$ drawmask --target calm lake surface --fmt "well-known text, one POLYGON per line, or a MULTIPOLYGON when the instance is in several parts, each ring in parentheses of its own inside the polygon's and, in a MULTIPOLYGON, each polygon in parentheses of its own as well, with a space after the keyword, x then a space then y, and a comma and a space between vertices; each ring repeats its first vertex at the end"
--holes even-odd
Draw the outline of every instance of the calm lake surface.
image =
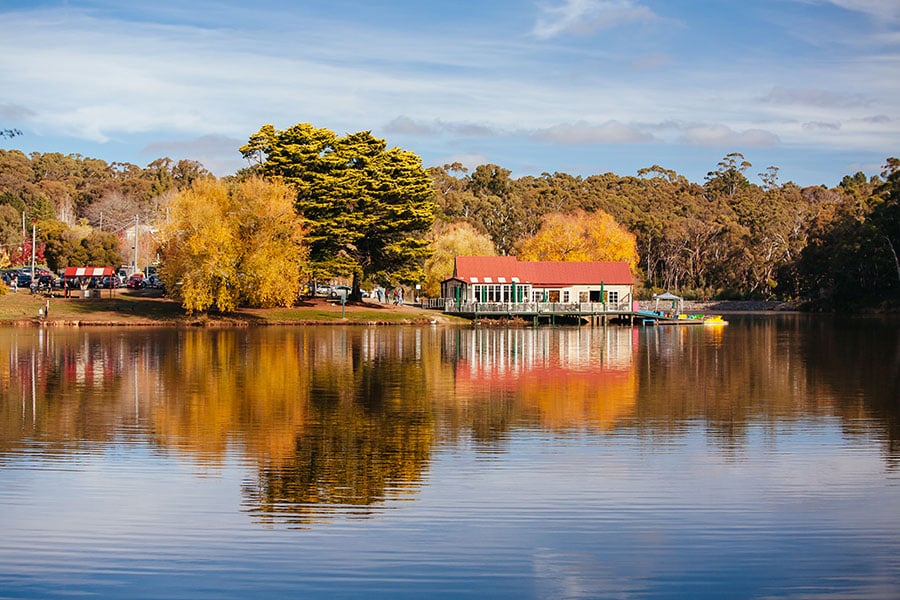
POLYGON ((897 321, 797 315, 729 316, 729 326, 605 327, 519 329, 295 327, 240 330, 0 329, 0 598, 90 597, 183 598, 900 598, 900 328, 897 321))

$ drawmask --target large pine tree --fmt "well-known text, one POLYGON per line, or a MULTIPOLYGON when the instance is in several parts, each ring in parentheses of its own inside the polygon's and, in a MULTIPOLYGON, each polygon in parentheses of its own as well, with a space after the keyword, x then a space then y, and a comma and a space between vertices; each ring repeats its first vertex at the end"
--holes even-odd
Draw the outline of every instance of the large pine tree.
POLYGON ((279 132, 270 125, 263 126, 240 151, 246 158, 256 160, 258 170, 263 176, 280 178, 297 187, 297 209, 307 222, 312 265, 315 277, 353 276, 353 299, 360 299, 359 285, 362 279, 369 278, 386 284, 422 282, 422 264, 428 255, 427 235, 433 223, 435 209, 432 184, 417 154, 397 148, 387 149, 385 141, 372 136, 370 132, 359 132, 339 137, 329 130, 314 127, 309 124, 299 124, 279 132))

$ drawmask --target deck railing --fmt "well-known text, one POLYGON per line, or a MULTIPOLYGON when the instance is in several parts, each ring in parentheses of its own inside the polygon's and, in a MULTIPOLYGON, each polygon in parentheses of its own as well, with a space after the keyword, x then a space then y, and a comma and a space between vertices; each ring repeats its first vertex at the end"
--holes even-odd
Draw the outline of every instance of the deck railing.
POLYGON ((517 303, 507 302, 457 302, 451 299, 440 299, 444 301, 443 310, 448 313, 498 315, 592 315, 614 313, 626 313, 632 311, 631 302, 610 303, 592 302, 563 303, 541 302, 521 302, 517 303))

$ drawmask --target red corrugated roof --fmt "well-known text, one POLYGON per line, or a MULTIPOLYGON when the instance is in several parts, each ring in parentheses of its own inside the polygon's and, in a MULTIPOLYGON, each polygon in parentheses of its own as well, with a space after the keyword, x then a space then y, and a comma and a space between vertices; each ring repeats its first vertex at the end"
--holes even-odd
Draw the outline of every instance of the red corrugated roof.
POLYGON ((472 282, 473 277, 478 283, 483 283, 485 278, 492 278, 496 284, 498 277, 504 277, 508 281, 512 281, 512 277, 518 277, 517 259, 512 256, 456 256, 454 276, 467 282, 472 282))
POLYGON ((633 285, 633 279, 629 265, 624 262, 603 262, 599 261, 581 262, 537 262, 519 261, 513 256, 456 256, 454 278, 470 283, 500 283, 501 278, 508 282, 515 280, 538 286, 564 286, 582 284, 620 284, 633 285))
POLYGON ((593 261, 589 262, 519 262, 519 272, 523 274, 523 281, 543 286, 561 286, 583 284, 598 284, 602 282, 608 284, 633 284, 633 279, 629 265, 623 262, 608 262, 593 261))

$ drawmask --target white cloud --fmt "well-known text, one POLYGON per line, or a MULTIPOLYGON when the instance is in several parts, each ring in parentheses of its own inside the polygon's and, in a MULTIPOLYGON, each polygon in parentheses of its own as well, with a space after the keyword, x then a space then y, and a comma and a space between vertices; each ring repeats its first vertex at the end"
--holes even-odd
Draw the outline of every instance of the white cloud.
POLYGON ((438 129, 432 124, 413 120, 409 117, 405 116, 399 116, 385 125, 385 132, 406 135, 426 136, 435 135, 439 133, 438 129))
MULTIPOLYGON (((229 5, 212 15, 188 10, 191 19, 159 18, 156 5, 136 20, 125 9, 109 12, 92 4, 91 12, 78 10, 82 0, 73 0, 71 9, 0 11, 5 26, 0 48, 0 125, 28 130, 15 143, 52 147, 54 135, 77 149, 80 140, 98 141, 114 160, 139 161, 119 154, 125 148, 146 149, 147 140, 201 140, 213 133, 223 149, 197 147, 192 157, 212 169, 221 161, 241 161, 235 149, 265 122, 282 129, 303 121, 341 133, 378 128, 430 161, 459 153, 502 164, 517 158, 539 171, 570 166, 595 169, 596 163, 577 156, 579 144, 652 144, 647 153, 677 153, 684 143, 728 148, 770 146, 891 153, 900 138, 900 119, 889 118, 900 94, 896 47, 877 45, 873 38, 885 28, 860 26, 855 34, 870 40, 863 57, 857 47, 835 46, 826 57, 783 56, 772 62, 750 52, 735 58, 709 51, 696 59, 680 27, 659 44, 641 43, 639 28, 630 27, 611 50, 609 36, 580 39, 570 45, 563 37, 618 26, 662 22, 643 0, 548 0, 531 38, 507 22, 441 28, 355 21, 330 8, 307 20, 307 9, 293 6, 278 12, 244 13, 229 5), (536 41, 556 36, 553 44, 536 41)), ((188 146, 162 142, 149 147, 163 154, 189 151, 188 146)), ((688 18, 690 9, 666 8, 688 18)), ((699 20, 696 36, 705 35, 699 20)))
POLYGON ((479 153, 457 153, 439 159, 427 166, 438 166, 449 165, 457 162, 467 169, 468 172, 472 172, 477 166, 481 165, 490 164, 491 162, 486 155, 479 153))
POLYGON ((650 9, 632 0, 564 0, 562 4, 541 6, 541 13, 532 31, 538 39, 548 39, 564 33, 574 33, 580 35, 586 35, 601 29, 612 28, 624 24, 657 21, 661 19, 650 9))
POLYGON ((238 150, 246 141, 219 135, 207 135, 185 140, 163 140, 150 143, 142 148, 142 153, 154 157, 165 156, 177 161, 182 159, 195 160, 202 164, 210 171, 217 174, 223 174, 232 173, 247 165, 246 161, 242 158, 238 150))
POLYGON ((426 136, 436 136, 448 134, 465 137, 492 137, 497 135, 497 130, 483 124, 460 122, 451 122, 439 120, 426 121, 413 119, 407 116, 399 116, 388 123, 385 127, 385 132, 405 135, 426 136))
POLYGON ((582 121, 569 124, 559 124, 533 132, 531 137, 536 140, 561 144, 590 144, 601 143, 605 144, 638 143, 645 143, 652 142, 654 137, 633 126, 616 121, 608 121, 602 124, 594 125, 582 121))
POLYGON ((778 136, 768 131, 753 128, 742 131, 736 131, 724 125, 718 124, 710 125, 695 125, 686 129, 680 141, 690 145, 732 148, 753 147, 767 147, 774 146, 779 144, 778 136))
POLYGON ((801 127, 805 130, 810 131, 836 131, 840 130, 842 126, 840 122, 830 122, 812 121, 803 123, 801 127))

